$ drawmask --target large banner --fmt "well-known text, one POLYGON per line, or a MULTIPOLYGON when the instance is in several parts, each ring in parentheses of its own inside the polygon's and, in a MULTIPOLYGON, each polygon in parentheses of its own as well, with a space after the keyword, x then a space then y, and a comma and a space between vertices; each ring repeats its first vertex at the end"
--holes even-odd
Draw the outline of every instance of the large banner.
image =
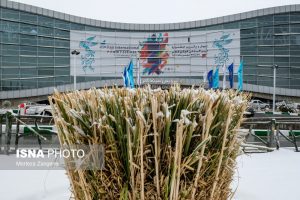
POLYGON ((201 31, 165 32, 152 33, 138 32, 100 32, 78 31, 71 31, 70 36, 70 46, 71 50, 76 49, 80 51, 80 55, 76 56, 71 56, 71 75, 74 75, 74 66, 76 66, 76 74, 82 76, 121 77, 124 68, 132 59, 135 66, 135 73, 139 73, 145 77, 182 76, 201 76, 210 70, 223 66, 224 64, 228 66, 233 62, 235 66, 234 73, 236 73, 240 60, 240 32, 237 28, 227 30, 201 31))

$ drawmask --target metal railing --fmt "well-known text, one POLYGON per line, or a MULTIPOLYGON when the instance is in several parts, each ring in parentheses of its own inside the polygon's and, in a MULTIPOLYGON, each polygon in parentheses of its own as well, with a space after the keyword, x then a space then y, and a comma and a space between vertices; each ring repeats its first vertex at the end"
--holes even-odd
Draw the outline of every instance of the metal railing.
POLYGON ((56 132, 47 129, 39 128, 38 123, 38 119, 42 124, 44 120, 48 120, 50 122, 51 122, 53 118, 52 116, 36 115, 25 115, 15 114, 11 112, 7 112, 4 114, 0 114, 0 154, 3 153, 8 155, 10 152, 11 144, 12 130, 12 126, 15 121, 16 126, 15 141, 15 150, 19 149, 18 148, 19 143, 19 139, 26 136, 34 136, 38 139, 37 140, 40 150, 42 147, 42 140, 46 140, 46 138, 42 135, 47 134, 52 135, 56 135, 56 132), (29 129, 30 130, 30 134, 21 133, 20 130, 20 126, 23 125, 29 129), (29 123, 33 122, 35 126, 33 129, 30 125, 27 125, 29 121, 29 123), (3 124, 5 124, 5 130, 3 134, 2 127, 3 124), (4 136, 4 144, 2 144, 2 136, 4 136))
MULTIPOLYGON (((248 133, 246 136, 246 141, 248 141, 249 137, 251 136, 267 147, 279 149, 281 146, 281 142, 280 137, 284 139, 284 141, 288 142, 289 143, 294 147, 296 152, 300 152, 297 144, 299 136, 296 136, 294 132, 299 131, 300 123, 300 117, 260 117, 258 118, 251 118, 246 120, 242 123, 242 127, 249 127, 248 133), (256 133, 252 130, 255 128, 259 128, 258 130, 262 131, 262 127, 266 135, 263 136, 255 134, 256 133), (289 136, 286 136, 283 132, 284 129, 279 128, 281 127, 285 128, 286 131, 288 131, 289 136)), ((251 145, 251 142, 246 142, 250 143, 251 145)))

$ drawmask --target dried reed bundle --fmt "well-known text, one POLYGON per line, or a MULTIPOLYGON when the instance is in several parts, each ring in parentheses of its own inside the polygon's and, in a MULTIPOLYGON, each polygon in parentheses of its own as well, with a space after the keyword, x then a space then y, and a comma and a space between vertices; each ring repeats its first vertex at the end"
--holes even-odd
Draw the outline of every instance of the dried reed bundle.
POLYGON ((203 89, 182 89, 178 86, 174 86, 167 90, 157 89, 153 90, 148 87, 131 90, 120 88, 91 89, 87 91, 78 91, 71 93, 62 93, 56 92, 49 98, 52 103, 54 118, 58 131, 61 145, 88 144, 105 144, 105 166, 103 170, 67 170, 75 199, 79 200, 118 199, 164 199, 176 200, 183 199, 224 200, 229 198, 231 194, 230 185, 234 171, 235 161, 239 147, 236 130, 240 125, 248 98, 246 94, 238 94, 233 91, 207 91, 203 89))

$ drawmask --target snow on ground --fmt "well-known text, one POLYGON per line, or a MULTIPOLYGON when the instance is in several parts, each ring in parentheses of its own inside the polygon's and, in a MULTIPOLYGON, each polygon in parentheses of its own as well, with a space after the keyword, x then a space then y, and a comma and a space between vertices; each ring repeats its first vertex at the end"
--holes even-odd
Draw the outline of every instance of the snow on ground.
POLYGON ((300 198, 300 159, 300 152, 296 152, 291 148, 281 148, 280 150, 269 153, 253 154, 243 155, 238 158, 238 168, 235 177, 235 181, 232 188, 236 188, 238 183, 238 187, 234 199, 237 200, 299 200, 300 198))
MULTIPOLYGON (((269 153, 241 155, 238 159, 238 168, 233 185, 234 189, 238 184, 238 187, 234 197, 235 200, 299 200, 300 198, 299 186, 300 176, 300 153, 296 153, 293 149, 281 148, 280 150, 269 153)), ((7 200, 68 200, 71 194, 68 178, 63 170, 6 170, 0 170, 0 199, 7 200)))
POLYGON ((70 189, 69 182, 64 170, 4 170, 0 170, 0 199, 3 200, 69 200, 71 194, 70 189))

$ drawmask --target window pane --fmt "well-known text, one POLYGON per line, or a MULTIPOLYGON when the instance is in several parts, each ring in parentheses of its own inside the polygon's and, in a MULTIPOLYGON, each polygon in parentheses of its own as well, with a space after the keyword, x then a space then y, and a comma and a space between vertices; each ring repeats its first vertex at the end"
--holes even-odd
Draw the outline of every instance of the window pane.
POLYGON ((69 22, 56 19, 55 20, 55 27, 59 28, 64 29, 70 30, 70 23, 69 22))
POLYGON ((31 46, 20 46, 20 54, 23 55, 32 55, 36 56, 37 54, 37 47, 31 46))
POLYGON ((257 18, 258 22, 258 26, 268 26, 273 25, 273 15, 267 15, 269 16, 264 16, 257 18))
POLYGON ((290 32, 293 33, 299 33, 300 35, 300 24, 291 24, 290 27, 290 32))
POLYGON ((69 34, 70 36, 70 32, 69 31, 59 30, 60 29, 55 29, 55 37, 64 38, 68 39, 69 38, 70 38, 69 34))
POLYGON ((38 69, 38 75, 41 76, 53 76, 54 74, 54 67, 48 68, 50 67, 44 67, 46 68, 42 68, 38 69))
POLYGON ((56 57, 55 60, 55 65, 58 66, 65 66, 70 64, 70 58, 68 57, 56 57))
POLYGON ((54 40, 51 38, 38 37, 38 45, 43 46, 54 46, 54 40))
POLYGON ((52 18, 47 17, 43 16, 39 16, 38 20, 38 24, 43 26, 52 27, 54 26, 54 19, 52 18))
POLYGON ((277 34, 284 34, 289 33, 289 25, 282 25, 280 26, 274 26, 274 33, 277 34))
POLYGON ((11 56, 15 55, 19 55, 19 46, 17 45, 4 45, 3 43, 2 48, 2 55, 13 55, 11 56))
POLYGON ((19 58, 21 57, 17 56, 3 56, 2 59, 2 66, 8 67, 9 66, 13 66, 18 67, 19 65, 19 58))
POLYGON ((37 23, 37 16, 34 14, 27 13, 23 12, 20 12, 20 20, 21 22, 25 22, 35 24, 37 23))
POLYGON ((21 67, 33 67, 37 66, 37 57, 31 57, 27 56, 25 57, 21 57, 20 59, 21 67))
POLYGON ((54 66, 54 61, 53 57, 39 57, 38 60, 38 66, 54 66))
POLYGON ((1 9, 2 13, 2 19, 7 19, 17 21, 19 21, 19 12, 14 10, 6 9, 3 8, 1 9))
POLYGON ((289 15, 285 14, 280 14, 282 15, 274 15, 274 24, 285 24, 289 23, 289 15))
POLYGON ((293 23, 300 23, 300 13, 299 12, 297 13, 291 13, 290 16, 290 22, 293 23))
POLYGON ((9 33, 3 32, 2 35, 2 41, 1 39, 2 43, 16 44, 19 44, 19 34, 13 33, 9 33))
POLYGON ((69 48, 70 46, 70 42, 67 40, 55 39, 55 46, 58 47, 62 47, 69 48))
POLYGON ((85 30, 85 26, 81 24, 71 23, 71 28, 69 29, 74 30, 80 30, 84 31, 85 30))
POLYGON ((14 32, 19 33, 19 23, 6 21, 2 21, 1 26, 2 31, 9 32, 14 32))
POLYGON ((20 35, 21 44, 24 45, 29 45, 36 46, 37 44, 37 38, 36 36, 26 35, 20 35))
POLYGON ((35 25, 25 24, 21 23, 20 31, 21 33, 26 34, 37 35, 37 26, 35 25))
POLYGON ((53 29, 51 28, 42 27, 38 27, 38 35, 47 36, 53 36, 53 29))
POLYGON ((54 55, 54 48, 40 47, 38 49, 38 55, 41 56, 49 56, 53 57, 54 55))
POLYGON ((37 76, 37 69, 35 68, 24 68, 22 69, 21 67, 20 72, 21 78, 30 78, 30 77, 32 78, 37 76))

